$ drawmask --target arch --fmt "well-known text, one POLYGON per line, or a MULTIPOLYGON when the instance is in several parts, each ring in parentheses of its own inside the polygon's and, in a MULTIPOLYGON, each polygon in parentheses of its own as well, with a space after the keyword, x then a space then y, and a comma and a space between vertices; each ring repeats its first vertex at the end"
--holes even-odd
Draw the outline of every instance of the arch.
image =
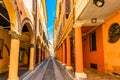
POLYGON ((14 0, 3 0, 3 1, 8 12, 8 13, 10 20, 10 26, 11 30, 17 30, 18 28, 18 24, 16 11, 14 2, 12 1, 14 0))
POLYGON ((22 27, 20 31, 20 33, 22 33, 22 29, 25 24, 26 24, 31 34, 32 33, 33 35, 33 27, 32 23, 30 19, 26 17, 26 19, 25 17, 22 21, 22 27))
POLYGON ((32 23, 30 19, 26 17, 26 19, 25 17, 22 21, 22 26, 20 30, 20 34, 22 34, 22 32, 24 25, 26 25, 29 31, 31 38, 31 42, 33 45, 35 40, 34 39, 34 32, 33 34, 34 30, 33 32, 33 27, 32 23))
MULTIPOLYGON (((34 57, 34 56, 30 54, 34 54, 34 50, 35 46, 34 45, 35 41, 33 27, 31 20, 28 18, 26 17, 22 20, 21 25, 23 26, 19 27, 19 32, 21 35, 20 40, 20 44, 19 59, 19 65, 23 65, 27 66, 26 69, 27 70, 29 70, 29 67, 31 66, 31 62, 32 64, 34 63, 30 61, 33 61, 34 57)), ((19 71, 22 67, 23 66, 19 66, 19 71)))

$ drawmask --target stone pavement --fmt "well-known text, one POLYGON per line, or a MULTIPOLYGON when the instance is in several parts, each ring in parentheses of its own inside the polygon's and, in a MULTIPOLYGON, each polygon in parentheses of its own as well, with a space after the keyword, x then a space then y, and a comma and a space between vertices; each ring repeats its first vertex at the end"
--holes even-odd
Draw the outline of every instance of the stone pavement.
POLYGON ((73 78, 63 67, 57 60, 51 57, 47 59, 35 68, 36 69, 24 77, 20 79, 23 80, 73 80, 73 78))

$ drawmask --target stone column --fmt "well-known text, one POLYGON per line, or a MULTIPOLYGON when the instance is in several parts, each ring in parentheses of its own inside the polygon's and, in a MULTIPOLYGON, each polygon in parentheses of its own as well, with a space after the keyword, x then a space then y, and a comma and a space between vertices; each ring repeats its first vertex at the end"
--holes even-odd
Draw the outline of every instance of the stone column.
POLYGON ((77 27, 73 30, 75 30, 75 64, 76 68, 75 73, 76 80, 79 80, 83 78, 86 78, 86 75, 83 70, 83 57, 82 44, 82 36, 81 27, 77 27))
POLYGON ((42 47, 40 51, 41 54, 40 59, 40 63, 42 60, 42 47))
POLYGON ((30 54, 30 61, 29 70, 33 70, 34 68, 34 64, 35 66, 34 62, 35 58, 34 60, 34 53, 35 47, 34 46, 36 45, 32 44, 31 43, 30 54))
POLYGON ((38 63, 42 62, 41 61, 41 48, 38 48, 38 63))
POLYGON ((45 56, 44 52, 44 48, 42 48, 42 62, 44 60, 44 56, 45 56))
POLYGON ((57 55, 59 61, 59 49, 57 49, 57 55))
POLYGON ((48 51, 46 48, 45 52, 46 56, 46 60, 49 56, 48 51))
POLYGON ((58 49, 58 53, 57 51, 58 57, 59 62, 60 60, 60 51, 59 50, 61 49, 58 49))
POLYGON ((45 56, 45 60, 47 58, 46 47, 44 51, 45 56))
POLYGON ((43 60, 45 60, 45 50, 43 50, 43 60))
POLYGON ((45 60, 47 57, 47 50, 45 48, 45 60))
POLYGON ((51 57, 50 56, 48 48, 47 51, 47 58, 51 57))
POLYGON ((60 52, 59 50, 60 56, 60 60, 62 63, 62 46, 60 46, 60 52))
POLYGON ((72 69, 71 62, 71 53, 70 46, 71 48, 70 41, 70 37, 68 37, 66 38, 66 42, 67 54, 67 60, 66 67, 69 71, 70 70, 72 69))
POLYGON ((19 80, 18 75, 18 63, 19 59, 18 61, 19 57, 19 50, 20 42, 19 38, 20 40, 20 35, 15 32, 16 31, 12 31, 10 32, 11 34, 11 43, 10 56, 9 70, 9 73, 8 80, 19 80))
POLYGON ((63 62, 65 65, 65 53, 66 55, 65 50, 65 43, 63 42, 62 46, 63 44, 63 62))
POLYGON ((41 48, 41 61, 43 61, 43 50, 41 48))

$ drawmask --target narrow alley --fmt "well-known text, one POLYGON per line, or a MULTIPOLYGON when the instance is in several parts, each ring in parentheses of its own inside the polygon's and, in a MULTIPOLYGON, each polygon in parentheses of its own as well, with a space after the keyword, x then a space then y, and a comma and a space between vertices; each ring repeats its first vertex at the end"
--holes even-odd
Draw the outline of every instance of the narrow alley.
POLYGON ((25 76, 20 78, 22 80, 73 80, 73 76, 69 75, 71 74, 67 72, 59 62, 55 59, 50 57, 51 58, 46 59, 46 60, 36 67, 36 69, 27 75, 26 76, 22 75, 25 76))
POLYGON ((120 80, 120 0, 0 0, 0 80, 120 80))

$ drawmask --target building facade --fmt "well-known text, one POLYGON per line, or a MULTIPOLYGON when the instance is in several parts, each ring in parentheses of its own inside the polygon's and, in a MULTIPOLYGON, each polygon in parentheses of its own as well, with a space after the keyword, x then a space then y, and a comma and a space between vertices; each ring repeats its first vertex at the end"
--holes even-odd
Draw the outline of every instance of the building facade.
POLYGON ((84 74, 84 67, 87 68, 91 68, 96 70, 99 72, 107 73, 112 74, 116 74, 120 75, 120 66, 119 62, 120 58, 119 53, 120 53, 119 46, 120 42, 119 38, 120 28, 119 23, 120 25, 119 17, 120 19, 120 4, 119 6, 120 1, 114 0, 115 1, 103 0, 57 0, 56 3, 56 17, 54 21, 54 50, 56 58, 62 62, 64 64, 66 64, 67 68, 68 69, 69 69, 73 68, 75 72, 75 78, 78 80, 80 79, 78 78, 86 78, 87 76, 85 72, 84 74), (115 5, 111 5, 114 3, 115 5))
POLYGON ((46 1, 44 0, 1 0, 0 3, 0 73, 9 72, 8 79, 9 80, 19 80, 18 72, 20 71, 21 67, 22 66, 26 66, 25 70, 34 70, 35 66, 45 59, 49 57, 49 53, 48 38, 48 34, 46 25, 47 23, 47 18, 46 5, 46 1))

